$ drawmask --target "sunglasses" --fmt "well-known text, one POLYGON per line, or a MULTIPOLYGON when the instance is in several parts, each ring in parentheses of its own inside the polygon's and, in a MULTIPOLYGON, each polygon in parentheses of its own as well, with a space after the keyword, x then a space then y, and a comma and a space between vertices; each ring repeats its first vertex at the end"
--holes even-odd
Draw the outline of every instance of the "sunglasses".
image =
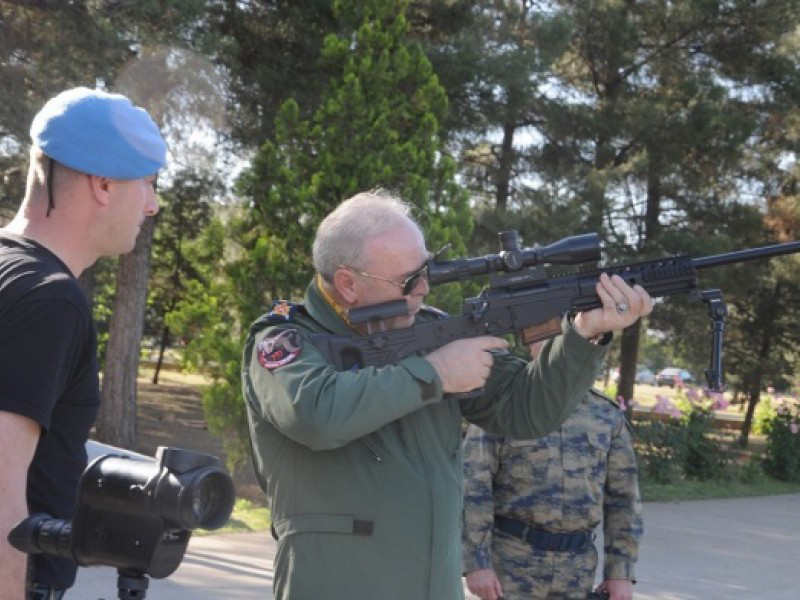
MULTIPOLYGON (((386 282, 398 287, 402 290, 402 296, 410 295, 424 277, 427 282, 428 276, 428 260, 422 267, 401 281, 397 281, 356 269, 350 266, 340 264, 338 268, 345 268, 362 276, 386 282)), ((430 260, 435 260, 445 251, 449 248, 450 244, 447 244, 431 256, 430 260)))
POLYGON ((362 276, 382 281, 399 287, 402 291, 402 295, 409 295, 418 285, 422 278, 427 278, 427 272, 428 268, 426 263, 425 265, 401 281, 397 281, 362 271, 346 265, 339 265, 340 268, 345 268, 362 276))

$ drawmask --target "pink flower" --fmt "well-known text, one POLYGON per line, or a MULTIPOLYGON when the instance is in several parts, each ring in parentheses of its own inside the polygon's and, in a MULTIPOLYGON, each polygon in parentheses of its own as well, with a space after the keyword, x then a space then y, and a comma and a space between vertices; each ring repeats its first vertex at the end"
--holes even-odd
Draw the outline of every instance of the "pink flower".
POLYGON ((690 388, 687 392, 687 396, 688 400, 692 402, 696 402, 700 400, 700 395, 696 389, 694 388, 690 388))
POLYGON ((726 410, 729 405, 729 401, 720 395, 721 396, 713 401, 711 406, 712 410, 726 410))
POLYGON ((792 434, 797 434, 800 430, 800 426, 796 423, 791 423, 790 426, 790 430, 792 434))
POLYGON ((652 410, 654 413, 661 414, 670 414, 674 417, 676 410, 679 418, 681 416, 679 410, 666 396, 657 395, 656 398, 657 401, 652 410))
POLYGON ((724 410, 728 408, 729 402, 722 393, 718 392, 709 391, 708 394, 712 400, 711 409, 714 410, 724 410))

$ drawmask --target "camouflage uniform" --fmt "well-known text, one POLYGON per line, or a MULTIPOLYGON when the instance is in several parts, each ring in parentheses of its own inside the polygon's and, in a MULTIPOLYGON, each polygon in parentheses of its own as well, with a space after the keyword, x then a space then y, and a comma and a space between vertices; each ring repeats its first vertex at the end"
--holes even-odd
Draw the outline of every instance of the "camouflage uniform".
POLYGON ((592 390, 560 429, 538 440, 517 441, 488 433, 471 424, 464 445, 465 469, 465 518, 463 560, 465 572, 493 568, 497 574, 507 599, 584 598, 593 588, 598 556, 593 544, 580 551, 551 551, 534 549, 527 542, 495 530, 495 515, 516 520, 548 532, 573 532, 593 530, 603 518, 605 544, 604 579, 633 579, 642 525, 636 463, 629 431, 623 414, 611 400, 592 390))

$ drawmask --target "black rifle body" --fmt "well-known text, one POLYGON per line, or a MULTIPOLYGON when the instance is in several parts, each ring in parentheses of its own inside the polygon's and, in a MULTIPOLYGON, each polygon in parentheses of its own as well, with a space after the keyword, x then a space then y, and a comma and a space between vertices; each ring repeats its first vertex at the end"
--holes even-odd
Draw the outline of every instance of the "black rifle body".
POLYGON ((561 332, 560 323, 566 313, 585 311, 602 306, 595 288, 601 273, 620 275, 629 285, 641 285, 653 298, 681 294, 698 295, 697 270, 785 254, 800 252, 800 241, 692 259, 686 255, 621 265, 568 275, 549 277, 541 265, 506 275, 501 284, 492 285, 477 296, 465 300, 461 314, 415 324, 409 327, 353 337, 323 334, 312 336, 313 343, 332 365, 339 370, 393 364, 420 351, 430 351, 455 340, 485 335, 499 336, 511 333, 521 334, 525 343, 553 337, 561 332))

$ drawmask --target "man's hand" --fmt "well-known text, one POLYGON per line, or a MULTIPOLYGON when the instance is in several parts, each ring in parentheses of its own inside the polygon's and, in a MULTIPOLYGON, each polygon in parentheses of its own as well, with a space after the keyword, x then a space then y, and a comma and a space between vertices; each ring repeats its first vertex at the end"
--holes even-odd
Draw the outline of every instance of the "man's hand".
POLYGON ((492 350, 507 350, 508 344, 504 339, 488 336, 478 337, 453 341, 432 352, 425 357, 433 366, 442 381, 443 391, 447 393, 462 393, 483 387, 490 373, 493 362, 492 350))
POLYGON ((496 574, 492 569, 481 569, 483 570, 472 571, 466 574, 466 581, 469 591, 483 600, 501 600, 503 597, 502 587, 496 574))
POLYGON ((608 593, 609 600, 632 600, 633 596, 633 585, 632 581, 625 579, 609 579, 600 584, 595 591, 600 592, 604 591, 608 593))
POLYGON ((592 310, 579 313, 574 320, 575 329, 583 338, 591 339, 607 332, 624 329, 641 317, 652 313, 653 301, 647 291, 638 284, 633 287, 629 286, 618 274, 611 277, 604 273, 600 277, 596 289, 603 306, 592 310))

